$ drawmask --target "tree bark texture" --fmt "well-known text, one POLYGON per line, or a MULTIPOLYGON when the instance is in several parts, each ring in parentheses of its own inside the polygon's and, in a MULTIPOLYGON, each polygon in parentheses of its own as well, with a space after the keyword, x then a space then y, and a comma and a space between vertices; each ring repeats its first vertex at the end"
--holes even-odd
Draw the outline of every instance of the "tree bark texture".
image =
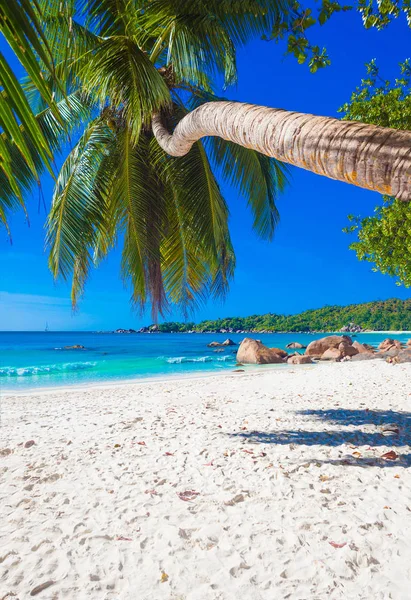
POLYGON ((206 103, 185 116, 179 123, 172 134, 166 129, 160 114, 153 115, 153 132, 160 146, 171 156, 182 156, 188 153, 193 144, 204 136, 216 136, 254 150, 283 162, 291 164, 324 176, 392 196, 402 200, 411 200, 411 131, 403 131, 366 124, 254 105, 228 101, 206 103))

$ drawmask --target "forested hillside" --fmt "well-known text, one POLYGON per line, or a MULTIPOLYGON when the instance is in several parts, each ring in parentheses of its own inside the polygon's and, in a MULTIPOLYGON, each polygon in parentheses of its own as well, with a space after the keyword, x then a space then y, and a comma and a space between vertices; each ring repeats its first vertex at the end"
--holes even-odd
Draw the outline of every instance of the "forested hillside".
POLYGON ((229 317, 222 319, 204 321, 198 324, 190 323, 165 323, 158 325, 158 330, 162 332, 183 332, 192 331, 201 332, 225 330, 230 331, 274 331, 278 332, 287 331, 337 331, 351 323, 368 330, 411 330, 411 298, 404 301, 397 299, 391 299, 384 301, 380 301, 344 306, 328 306, 318 309, 308 310, 296 315, 281 315, 269 313, 264 315, 254 315, 247 317, 229 317))

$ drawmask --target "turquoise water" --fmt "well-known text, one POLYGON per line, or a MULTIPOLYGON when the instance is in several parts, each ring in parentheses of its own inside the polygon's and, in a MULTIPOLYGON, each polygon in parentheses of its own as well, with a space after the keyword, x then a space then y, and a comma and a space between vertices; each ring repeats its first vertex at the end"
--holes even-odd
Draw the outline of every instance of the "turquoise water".
MULTIPOLYGON (((119 381, 139 378, 172 376, 203 372, 219 372, 235 368, 235 357, 236 347, 226 347, 223 352, 215 352, 206 345, 212 341, 224 341, 228 336, 224 334, 103 334, 87 332, 0 332, 0 387, 2 391, 11 390, 16 391, 36 388, 119 381), (63 350, 64 346, 82 344, 86 350, 63 350)), ((248 334, 271 347, 285 348, 290 341, 297 341, 306 344, 327 334, 248 334)), ((388 334, 359 334, 355 337, 360 341, 378 345, 388 334)), ((245 334, 229 334, 230 339, 238 343, 244 338, 245 334)), ((410 334, 400 334, 393 337, 406 341, 410 334)), ((277 368, 288 368, 281 365, 277 368)))

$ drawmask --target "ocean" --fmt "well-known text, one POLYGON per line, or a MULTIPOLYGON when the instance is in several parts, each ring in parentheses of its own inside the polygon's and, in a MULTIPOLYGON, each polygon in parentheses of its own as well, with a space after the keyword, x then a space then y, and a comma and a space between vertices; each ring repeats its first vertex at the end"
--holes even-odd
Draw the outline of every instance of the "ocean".
MULTIPOLYGON (((222 353, 206 346, 212 341, 223 341, 228 337, 239 344, 246 334, 119 334, 84 332, 0 332, 0 390, 13 392, 49 387, 86 385, 154 377, 185 376, 191 374, 228 371, 234 369, 236 364, 236 346, 226 347, 222 353), (85 350, 66 350, 64 346, 83 345, 85 350)), ((304 345, 327 334, 282 333, 278 334, 247 334, 247 336, 259 339, 267 346, 285 348, 289 342, 298 341, 304 345)), ((363 333, 355 336, 358 341, 377 345, 388 336, 405 341, 411 337, 409 333, 390 335, 386 333, 363 333)), ((290 368, 286 365, 275 365, 270 368, 290 368)))

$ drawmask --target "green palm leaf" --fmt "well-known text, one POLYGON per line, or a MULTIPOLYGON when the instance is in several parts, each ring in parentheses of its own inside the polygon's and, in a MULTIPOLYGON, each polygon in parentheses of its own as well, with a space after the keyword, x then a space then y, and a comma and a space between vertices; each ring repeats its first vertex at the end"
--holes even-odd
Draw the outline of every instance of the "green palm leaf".
MULTIPOLYGON (((44 162, 37 152, 36 148, 29 133, 20 125, 19 132, 27 149, 30 161, 22 154, 17 145, 4 136, 0 136, 0 154, 5 165, 10 173, 6 176, 4 169, 0 169, 0 206, 2 206, 2 215, 1 219, 6 226, 7 216, 11 211, 23 205, 23 195, 33 190, 34 186, 38 185, 38 178, 45 168, 44 162), (34 173, 28 162, 34 163, 34 173)), ((59 115, 58 121, 54 116, 54 112, 47 108, 35 116, 36 121, 48 145, 53 152, 60 152, 67 144, 67 137, 75 134, 78 130, 91 116, 92 108, 86 98, 74 93, 61 100, 56 105, 59 115)))
MULTIPOLYGON (((7 178, 0 197, 2 201, 1 211, 1 220, 6 224, 6 216, 11 206, 15 206, 15 198, 19 198, 19 202, 24 208, 23 191, 15 177, 16 169, 10 160, 10 142, 16 145, 25 163, 24 169, 28 166, 34 178, 38 179, 38 171, 35 165, 35 156, 39 156, 43 165, 52 173, 51 164, 51 152, 21 87, 4 56, 0 52, 0 110, 2 117, 0 123, 1 131, 0 152, 1 150, 0 171, 7 178), (9 191, 13 198, 10 203, 4 199, 5 194, 9 191), (22 133, 23 128, 25 132, 25 138, 22 133)), ((21 63, 37 90, 57 119, 59 117, 50 86, 44 77, 44 73, 55 79, 53 60, 41 26, 41 13, 36 0, 17 0, 13 2, 3 2, 0 7, 0 31, 21 63)))
POLYGON ((81 0, 77 4, 80 12, 85 18, 86 25, 94 31, 102 36, 106 37, 118 35, 127 35, 131 37, 135 34, 138 27, 138 22, 145 0, 81 0))
POLYGON ((121 269, 123 277, 126 281, 131 281, 132 291, 132 301, 134 305, 144 306, 147 295, 144 267, 146 231, 148 216, 147 189, 148 182, 146 178, 147 170, 136 147, 133 149, 131 132, 127 129, 119 135, 121 147, 114 188, 112 194, 120 204, 121 209, 119 212, 123 226, 124 237, 121 269))
POLYGON ((170 101, 169 91, 162 77, 144 52, 132 41, 125 37, 118 37, 104 40, 87 59, 81 70, 80 75, 83 86, 83 90, 89 93, 100 102, 101 106, 105 106, 107 102, 114 108, 122 108, 123 116, 132 135, 132 143, 137 142, 142 125, 147 122, 153 113, 167 106, 170 101))
MULTIPOLYGON (((253 226, 257 233, 264 239, 272 240, 279 218, 279 214, 276 204, 277 198, 284 190, 288 182, 289 172, 288 166, 281 162, 252 150, 216 137, 206 139, 205 145, 210 155, 212 162, 217 168, 219 174, 232 186, 237 188, 243 198, 245 198, 252 211, 254 219, 253 226)), ((190 91, 192 95, 188 103, 191 111, 205 102, 220 101, 224 99, 203 90, 191 87, 190 91)))
MULTIPOLYGON (((43 21, 44 34, 52 51, 55 63, 55 71, 59 81, 66 91, 72 91, 73 86, 78 87, 78 82, 76 82, 76 77, 81 66, 91 52, 101 43, 102 39, 89 30, 82 24, 77 21, 66 8, 66 13, 51 14, 45 17, 43 21)), ((54 85, 53 90, 56 94, 59 94, 59 87, 54 85)), ((52 78, 49 84, 53 84, 52 78)))
POLYGON ((104 221, 103 203, 99 194, 94 188, 94 179, 104 156, 105 151, 112 141, 112 133, 100 118, 91 123, 64 163, 57 180, 50 212, 47 223, 47 234, 46 243, 50 248, 49 265, 54 277, 61 277, 66 280, 75 272, 77 285, 81 283, 81 287, 76 287, 73 281, 72 296, 73 305, 75 305, 80 294, 89 268, 92 262, 92 252, 96 239, 96 231, 104 221), (80 267, 83 273, 82 277, 78 276, 80 267))
POLYGON ((38 58, 41 59, 43 67, 50 73, 54 73, 53 59, 41 26, 42 17, 37 0, 16 0, 12 2, 2 2, 0 9, 1 32, 45 100, 52 106, 53 102, 52 93, 44 78, 38 58))
POLYGON ((279 214, 276 204, 279 194, 283 192, 287 181, 288 169, 284 164, 263 155, 257 152, 218 138, 210 138, 207 142, 207 147, 210 151, 212 162, 220 169, 223 176, 232 186, 237 188, 252 210, 254 219, 253 226, 257 233, 264 239, 272 240, 279 218, 279 214))
POLYGON ((210 90, 207 84, 210 76, 223 73, 226 86, 236 81, 236 46, 244 44, 250 39, 270 31, 275 21, 290 2, 285 0, 206 0, 151 0, 144 3, 144 10, 140 20, 143 25, 141 34, 143 43, 147 43, 147 36, 151 35, 154 39, 151 56, 156 62, 160 57, 167 64, 173 64, 177 81, 194 84, 210 90))
POLYGON ((212 170, 202 142, 196 143, 188 155, 177 159, 167 156, 153 140, 152 149, 153 162, 165 184, 170 187, 173 193, 169 206, 170 220, 173 224, 173 234, 168 236, 164 241, 166 249, 164 253, 168 258, 166 269, 166 288, 170 294, 172 302, 180 305, 183 310, 195 307, 197 302, 203 300, 210 294, 223 296, 227 290, 228 282, 233 274, 235 261, 228 228, 228 209, 212 170))
POLYGON ((216 18, 214 14, 195 2, 193 7, 186 2, 175 2, 168 0, 155 0, 147 4, 141 19, 143 26, 140 36, 144 42, 149 34, 155 39, 152 51, 151 58, 155 63, 164 51, 164 60, 168 65, 172 62, 177 82, 186 82, 208 88, 210 76, 214 74, 223 74, 227 85, 234 82, 236 77, 236 69, 235 50, 233 42, 220 20, 216 18))
POLYGON ((46 165, 49 165, 49 160, 51 156, 47 143, 32 112, 29 104, 17 79, 3 56, 0 52, 0 80, 3 86, 3 90, 0 94, 0 125, 2 128, 5 136, 12 140, 17 146, 26 160, 34 175, 37 176, 37 172, 27 146, 22 138, 20 127, 21 122, 28 133, 37 151, 46 165), (19 120, 17 122, 16 115, 19 120))

